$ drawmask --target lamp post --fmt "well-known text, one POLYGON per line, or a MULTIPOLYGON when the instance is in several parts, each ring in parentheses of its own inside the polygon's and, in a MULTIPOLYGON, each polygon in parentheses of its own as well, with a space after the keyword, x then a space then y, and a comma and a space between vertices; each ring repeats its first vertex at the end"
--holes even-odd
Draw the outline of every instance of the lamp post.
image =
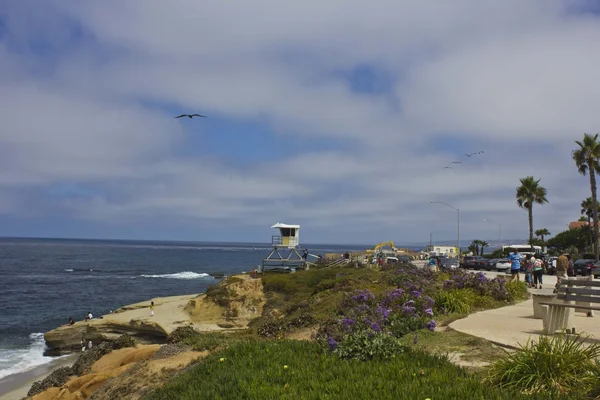
POLYGON ((444 202, 436 201, 432 201, 429 203, 434 204, 441 204, 446 206, 457 211, 457 249, 458 253, 457 256, 460 261, 460 253, 461 255, 460 248, 460 212, 459 208, 457 208, 451 205, 444 202))
POLYGON ((499 229, 498 238, 499 242, 501 239, 501 232, 502 234, 501 228, 501 224, 495 222, 491 220, 485 219, 484 219, 481 221, 491 223, 497 225, 499 229))
POLYGON ((430 240, 429 245, 431 249, 432 247, 432 237, 434 233, 439 233, 438 231, 434 231, 430 233, 430 240))

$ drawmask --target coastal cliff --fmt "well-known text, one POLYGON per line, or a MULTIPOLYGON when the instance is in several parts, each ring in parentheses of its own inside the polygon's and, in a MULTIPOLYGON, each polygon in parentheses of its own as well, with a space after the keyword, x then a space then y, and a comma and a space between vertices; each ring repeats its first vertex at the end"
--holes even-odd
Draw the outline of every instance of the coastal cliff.
POLYGON ((156 343, 164 343, 167 336, 179 327, 192 325, 197 331, 203 332, 246 329, 251 320, 261 316, 265 300, 261 279, 253 279, 247 275, 237 275, 228 278, 209 290, 206 294, 199 294, 158 298, 122 307, 112 313, 87 321, 79 321, 72 325, 64 325, 45 333, 44 338, 48 349, 46 354, 62 354, 80 350, 82 337, 87 342, 91 340, 95 345, 105 341, 113 341, 123 334, 127 334, 135 339, 137 343, 149 344, 156 343), (155 305, 154 316, 151 316, 150 307, 151 300, 155 305))

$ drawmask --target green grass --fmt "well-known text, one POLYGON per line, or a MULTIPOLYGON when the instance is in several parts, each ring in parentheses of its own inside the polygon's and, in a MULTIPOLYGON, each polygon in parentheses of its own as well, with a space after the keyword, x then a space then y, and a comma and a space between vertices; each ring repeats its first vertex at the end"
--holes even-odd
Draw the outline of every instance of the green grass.
POLYGON ((456 354, 460 354, 460 360, 466 364, 472 363, 475 366, 469 366, 469 370, 478 371, 482 368, 476 365, 480 363, 486 363, 490 364, 496 361, 505 355, 505 351, 487 340, 449 329, 442 331, 430 331, 425 329, 418 332, 417 341, 416 346, 414 343, 415 334, 406 335, 400 339, 400 343, 408 347, 436 355, 449 356, 456 354))
POLYGON ((198 351, 222 349, 241 342, 254 342, 260 340, 257 336, 248 331, 226 333, 214 332, 201 332, 195 331, 191 326, 177 328, 167 339, 167 343, 180 344, 185 346, 189 346, 191 350, 198 351))
POLYGON ((243 343, 232 346, 221 352, 209 356, 193 367, 147 397, 152 400, 193 399, 372 399, 484 399, 488 400, 501 399, 512 400, 534 398, 545 399, 550 397, 530 397, 507 390, 490 388, 465 370, 455 366, 442 357, 437 357, 418 351, 407 350, 388 360, 363 362, 352 360, 342 360, 326 352, 317 343, 292 341, 265 341, 257 343, 243 343))

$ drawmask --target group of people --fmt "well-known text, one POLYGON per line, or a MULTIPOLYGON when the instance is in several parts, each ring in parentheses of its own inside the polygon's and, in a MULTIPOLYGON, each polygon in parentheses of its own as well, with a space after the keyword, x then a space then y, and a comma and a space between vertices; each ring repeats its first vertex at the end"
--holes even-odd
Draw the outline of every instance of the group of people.
POLYGON ((439 271, 441 265, 441 261, 439 257, 437 256, 431 256, 429 259, 427 266, 428 268, 429 269, 433 271, 439 271))
MULTIPOLYGON (((545 265, 542 259, 536 258, 532 255, 527 255, 524 260, 525 278, 528 287, 542 289, 543 279, 543 274, 545 269, 545 265)), ((556 269, 557 285, 561 278, 565 278, 570 275, 569 270, 573 271, 573 262, 569 254, 562 254, 556 261, 556 269)), ((508 258, 511 263, 511 271, 512 277, 519 281, 520 277, 521 264, 523 257, 516 248, 513 253, 508 256, 508 258)))

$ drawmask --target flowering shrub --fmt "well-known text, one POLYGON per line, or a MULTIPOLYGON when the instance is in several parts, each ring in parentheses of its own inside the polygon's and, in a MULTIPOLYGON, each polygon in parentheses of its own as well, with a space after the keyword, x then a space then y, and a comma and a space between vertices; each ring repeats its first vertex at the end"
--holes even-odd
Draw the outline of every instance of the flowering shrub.
POLYGON ((328 348, 343 358, 369 359, 375 357, 388 357, 395 352, 399 351, 400 347, 396 339, 411 332, 425 328, 434 330, 437 325, 433 318, 434 300, 417 289, 415 285, 411 284, 408 290, 398 288, 390 291, 377 301, 374 294, 367 290, 359 290, 350 294, 342 303, 340 312, 343 316, 339 321, 337 325, 339 329, 330 331, 327 340, 328 348))

